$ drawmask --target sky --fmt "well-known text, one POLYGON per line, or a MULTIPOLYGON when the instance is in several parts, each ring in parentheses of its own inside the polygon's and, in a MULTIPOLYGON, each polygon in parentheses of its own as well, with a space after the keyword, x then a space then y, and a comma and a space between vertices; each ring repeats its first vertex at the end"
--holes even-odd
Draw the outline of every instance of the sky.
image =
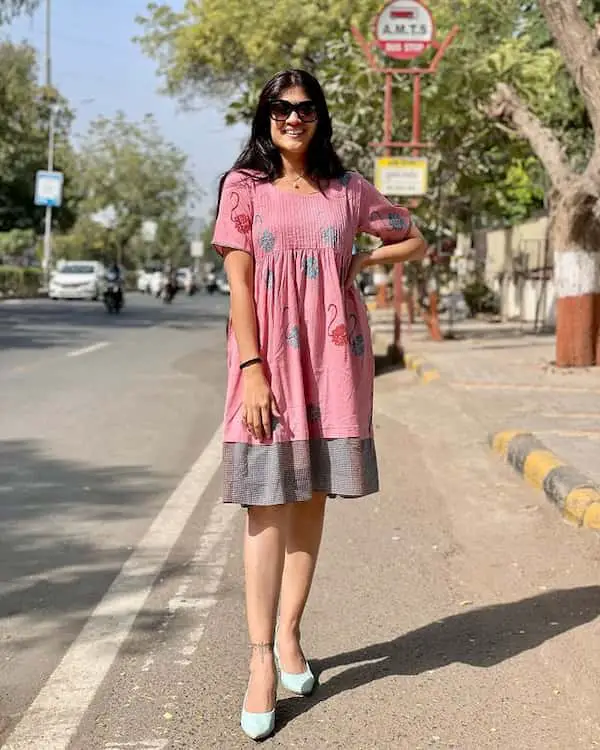
MULTIPOLYGON (((190 168, 200 187, 207 193, 195 210, 199 217, 207 217, 214 205, 218 179, 233 163, 247 134, 246 126, 227 127, 224 123, 224 105, 210 100, 198 102, 194 112, 184 112, 176 101, 158 93, 161 82, 156 73, 154 62, 146 57, 132 39, 140 30, 134 19, 146 11, 147 0, 51 0, 51 34, 52 82, 69 101, 76 114, 73 130, 75 135, 84 133, 90 121, 99 115, 110 116, 121 109, 130 120, 140 121, 147 112, 154 115, 164 136, 188 154, 190 168)), ((44 2, 33 17, 23 16, 1 30, 3 35, 16 42, 26 40, 40 51, 40 77, 44 75, 45 21, 44 2)), ((184 0, 170 0, 171 6, 179 10, 184 0)))

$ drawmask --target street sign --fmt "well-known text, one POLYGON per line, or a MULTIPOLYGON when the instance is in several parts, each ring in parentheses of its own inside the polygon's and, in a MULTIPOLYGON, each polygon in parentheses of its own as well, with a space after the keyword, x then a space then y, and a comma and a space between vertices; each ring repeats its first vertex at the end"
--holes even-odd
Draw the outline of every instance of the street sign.
POLYGON ((386 196, 421 196, 427 194, 428 184, 428 158, 414 157, 383 157, 375 159, 375 171, 374 180, 376 188, 386 196))
POLYGON ((191 242, 190 252, 191 256, 195 258, 200 258, 204 257, 204 242, 201 240, 196 240, 191 242))
POLYGON ((63 173, 56 171, 47 171, 39 170, 36 175, 34 202, 36 206, 56 207, 60 207, 62 202, 63 182, 64 178, 63 173))
POLYGON ((420 56, 433 42, 435 35, 435 27, 432 15, 428 8, 417 0, 390 0, 375 19, 373 30, 376 44, 388 57, 401 60, 409 60, 420 56))

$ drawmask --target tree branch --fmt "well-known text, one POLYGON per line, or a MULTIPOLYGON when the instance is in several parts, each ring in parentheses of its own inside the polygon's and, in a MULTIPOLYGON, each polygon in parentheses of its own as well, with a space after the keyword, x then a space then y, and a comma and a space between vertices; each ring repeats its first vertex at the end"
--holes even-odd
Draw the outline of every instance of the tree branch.
POLYGON ((550 129, 543 125, 537 116, 532 112, 511 87, 503 83, 498 83, 485 112, 489 117, 503 121, 511 126, 513 133, 527 140, 546 170, 554 187, 562 192, 567 184, 575 176, 570 167, 560 143, 550 129))
POLYGON ((597 33, 586 21, 579 8, 579 0, 539 0, 539 4, 551 32, 563 56, 566 66, 574 80, 584 100, 597 139, 600 139, 600 50, 598 46, 599 38, 597 33))

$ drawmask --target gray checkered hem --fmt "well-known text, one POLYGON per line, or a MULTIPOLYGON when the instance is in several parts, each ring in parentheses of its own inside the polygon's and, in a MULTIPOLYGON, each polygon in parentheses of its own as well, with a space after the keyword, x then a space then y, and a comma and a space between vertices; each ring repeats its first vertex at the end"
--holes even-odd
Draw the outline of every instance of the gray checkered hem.
POLYGON ((373 439, 347 438, 338 438, 274 443, 267 445, 250 445, 243 443, 225 443, 223 451, 224 491, 223 496, 224 502, 235 503, 245 506, 265 506, 310 500, 313 493, 322 492, 330 496, 359 497, 377 492, 379 488, 377 461, 373 439))

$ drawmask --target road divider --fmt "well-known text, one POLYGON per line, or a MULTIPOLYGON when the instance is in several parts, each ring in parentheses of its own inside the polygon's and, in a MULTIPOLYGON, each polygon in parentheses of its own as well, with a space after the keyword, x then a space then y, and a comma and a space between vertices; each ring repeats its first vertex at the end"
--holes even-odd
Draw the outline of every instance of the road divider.
POLYGON ((588 477, 553 453, 532 433, 513 430, 500 432, 490 435, 489 442, 493 450, 501 456, 534 487, 543 491, 548 499, 559 509, 565 519, 573 524, 600 531, 600 488, 588 477))
POLYGON ((440 373, 435 367, 417 355, 405 354, 404 357, 405 366, 417 373, 417 374, 424 383, 429 383, 440 379, 440 373))

